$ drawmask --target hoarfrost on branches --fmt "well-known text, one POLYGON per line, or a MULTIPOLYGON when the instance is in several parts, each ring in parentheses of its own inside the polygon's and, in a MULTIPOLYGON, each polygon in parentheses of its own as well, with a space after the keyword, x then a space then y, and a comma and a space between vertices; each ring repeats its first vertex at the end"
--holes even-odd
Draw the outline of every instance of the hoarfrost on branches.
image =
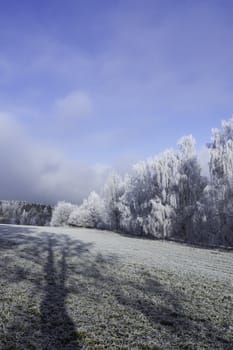
MULTIPOLYGON (((195 148, 195 140, 192 135, 182 137, 178 142, 178 150, 170 149, 155 157, 138 163, 133 166, 133 172, 129 175, 122 177, 115 173, 111 174, 100 194, 93 192, 83 202, 80 207, 62 202, 55 207, 53 214, 52 223, 58 225, 68 224, 78 226, 103 228, 130 233, 135 235, 150 236, 166 239, 172 238, 195 243, 219 245, 233 245, 233 127, 233 118, 228 121, 223 121, 221 129, 213 129, 211 142, 207 145, 210 153, 209 170, 210 175, 209 179, 201 175, 201 168, 195 148)), ((26 214, 22 214, 22 220, 26 214)))

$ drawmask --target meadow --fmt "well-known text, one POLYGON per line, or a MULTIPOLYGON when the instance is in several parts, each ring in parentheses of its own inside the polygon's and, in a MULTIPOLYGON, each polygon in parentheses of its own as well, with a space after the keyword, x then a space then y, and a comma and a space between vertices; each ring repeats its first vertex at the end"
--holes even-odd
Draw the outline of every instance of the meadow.
POLYGON ((89 229, 0 225, 0 349, 5 350, 46 349, 50 350, 69 349, 157 349, 165 350, 182 349, 216 349, 233 350, 233 252, 214 249, 204 249, 178 243, 129 237, 108 231, 89 229))

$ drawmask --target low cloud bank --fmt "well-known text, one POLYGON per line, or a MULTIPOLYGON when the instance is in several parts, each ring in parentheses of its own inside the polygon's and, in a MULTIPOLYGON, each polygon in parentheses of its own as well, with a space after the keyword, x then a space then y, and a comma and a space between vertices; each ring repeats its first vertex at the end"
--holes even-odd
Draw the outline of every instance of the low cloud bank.
POLYGON ((6 113, 0 113, 0 162, 1 166, 0 175, 0 198, 5 199, 26 200, 31 201, 44 202, 53 204, 59 200, 66 200, 76 203, 80 203, 84 197, 88 195, 91 190, 100 188, 104 182, 109 171, 107 167, 93 166, 74 160, 67 160, 61 151, 56 150, 42 144, 38 144, 32 139, 12 116, 6 113))

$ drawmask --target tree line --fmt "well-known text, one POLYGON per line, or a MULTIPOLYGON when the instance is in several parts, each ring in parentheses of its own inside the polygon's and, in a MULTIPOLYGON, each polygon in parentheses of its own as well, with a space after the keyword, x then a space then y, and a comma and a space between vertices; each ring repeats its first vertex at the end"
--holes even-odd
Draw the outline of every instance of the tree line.
POLYGON ((23 201, 13 201, 2 200, 0 203, 0 223, 10 224, 29 225, 45 226, 50 224, 52 213, 52 208, 50 205, 31 203, 23 201))
POLYGON ((145 236, 151 236, 161 239, 175 239, 193 243, 206 244, 216 246, 233 246, 233 118, 227 121, 223 121, 220 129, 213 129, 211 140, 207 145, 209 156, 208 166, 209 176, 203 176, 195 147, 195 140, 192 135, 181 138, 178 143, 178 149, 170 149, 155 157, 135 164, 132 173, 121 176, 115 173, 111 174, 100 193, 92 192, 79 206, 64 202, 59 202, 53 210, 51 224, 56 226, 69 225, 80 227, 89 227, 114 230, 134 235, 145 236))

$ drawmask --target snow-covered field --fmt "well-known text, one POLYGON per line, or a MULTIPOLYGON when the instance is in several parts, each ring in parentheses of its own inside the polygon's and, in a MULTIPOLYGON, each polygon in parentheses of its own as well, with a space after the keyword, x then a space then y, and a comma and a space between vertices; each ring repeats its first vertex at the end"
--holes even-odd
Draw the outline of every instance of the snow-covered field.
POLYGON ((233 252, 197 248, 170 242, 154 241, 123 236, 112 232, 85 229, 0 225, 0 316, 0 349, 152 349, 233 349, 233 252))

